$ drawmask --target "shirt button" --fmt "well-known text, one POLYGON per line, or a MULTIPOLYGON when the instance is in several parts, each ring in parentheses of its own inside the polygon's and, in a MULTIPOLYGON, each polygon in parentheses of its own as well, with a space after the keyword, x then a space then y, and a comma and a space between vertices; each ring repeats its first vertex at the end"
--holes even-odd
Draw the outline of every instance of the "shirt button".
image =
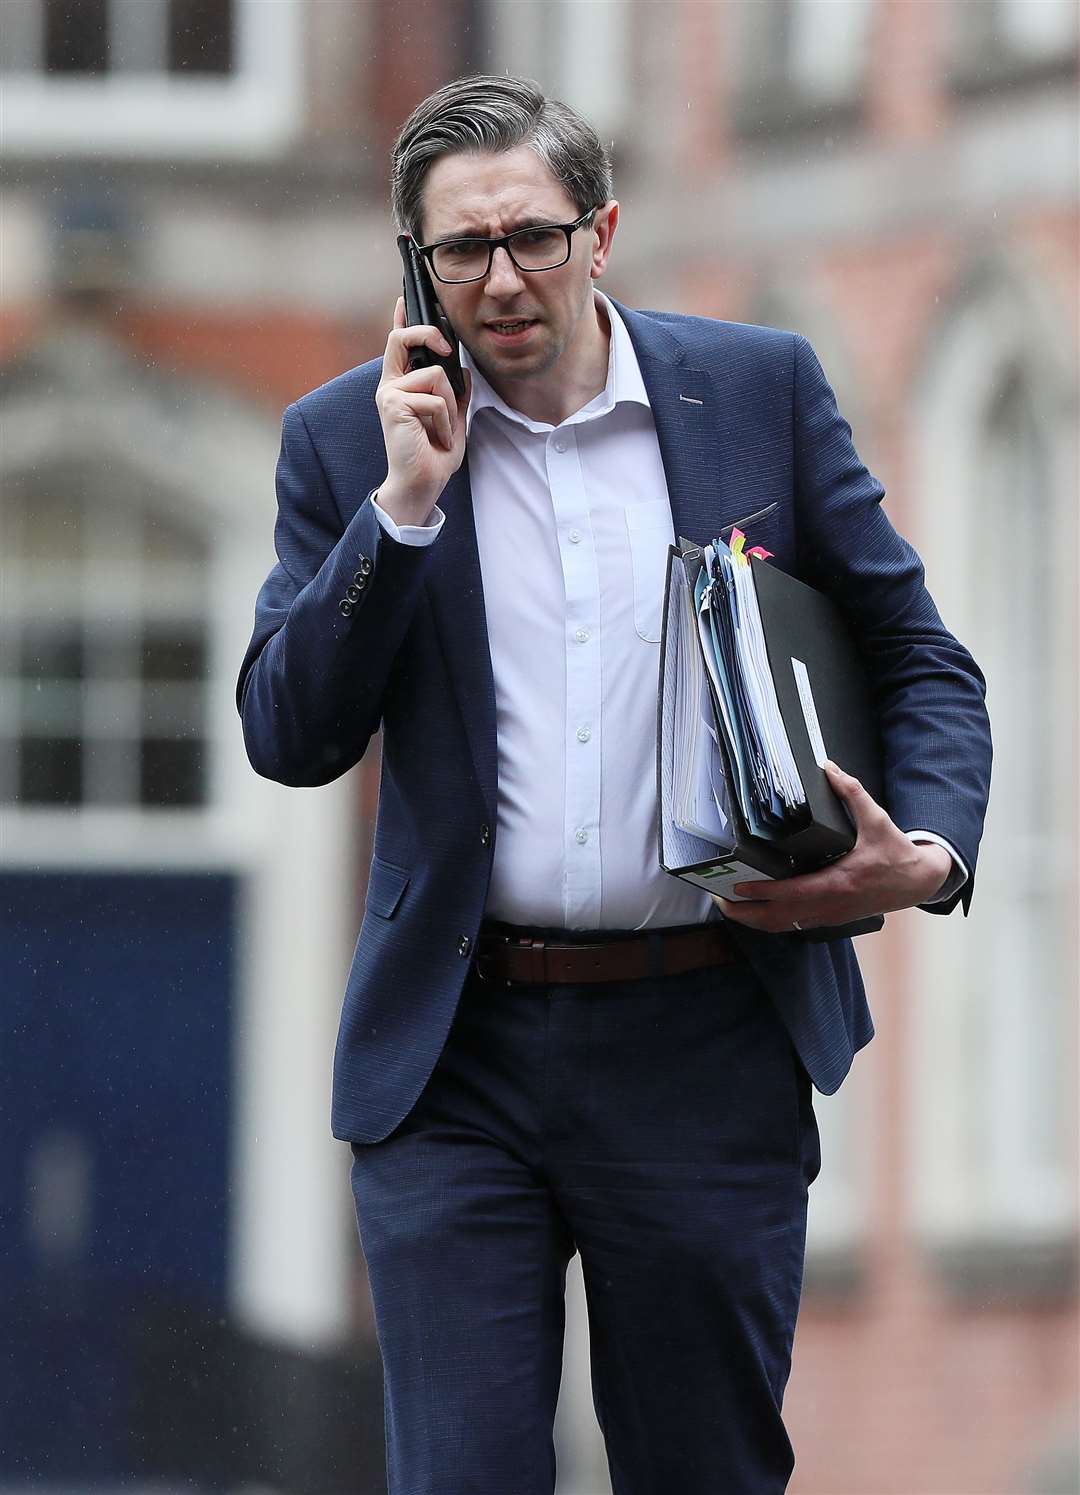
POLYGON ((588 839, 588 833, 583 827, 575 832, 575 839, 578 844, 583 845, 587 843, 588 839))
POLYGON ((576 734, 578 742, 586 743, 591 739, 591 732, 589 728, 583 726, 578 729, 576 734))
POLYGON ((575 529, 571 529, 568 534, 568 538, 571 543, 576 544, 580 542, 581 538, 580 530, 575 529))
POLYGON ((470 938, 466 936, 461 936, 458 947, 458 955, 464 958, 469 955, 471 948, 471 942, 470 938))
POLYGON ((578 628, 575 632, 575 638, 580 644, 588 641, 590 634, 589 630, 584 628, 578 628))
POLYGON ((560 438, 553 442, 555 451, 561 454, 565 452, 567 448, 567 444, 565 440, 560 438))
POLYGON ((481 826, 480 835, 481 846, 488 847, 490 840, 490 827, 486 824, 481 826))

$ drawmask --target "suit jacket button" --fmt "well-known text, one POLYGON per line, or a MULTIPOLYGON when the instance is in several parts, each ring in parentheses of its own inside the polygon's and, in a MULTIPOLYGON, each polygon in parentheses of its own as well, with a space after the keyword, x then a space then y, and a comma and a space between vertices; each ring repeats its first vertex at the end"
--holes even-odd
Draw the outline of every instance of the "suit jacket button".
POLYGON ((490 842, 490 827, 486 824, 481 826, 480 835, 481 845, 487 847, 490 842))
POLYGON ((353 582, 358 588, 363 589, 367 584, 367 576, 362 570, 358 570, 354 573, 353 582))
POLYGON ((354 584, 350 584, 346 589, 346 599, 354 603, 359 600, 361 593, 360 587, 354 584))
POLYGON ((468 956, 471 950, 472 943, 469 937, 463 935, 459 941, 458 950, 458 955, 464 958, 468 956))
POLYGON ((353 603, 347 598, 343 598, 338 605, 339 612, 345 617, 349 617, 353 611, 353 603))
POLYGON ((367 556, 359 555, 359 569, 362 575, 369 576, 373 568, 373 563, 367 556))

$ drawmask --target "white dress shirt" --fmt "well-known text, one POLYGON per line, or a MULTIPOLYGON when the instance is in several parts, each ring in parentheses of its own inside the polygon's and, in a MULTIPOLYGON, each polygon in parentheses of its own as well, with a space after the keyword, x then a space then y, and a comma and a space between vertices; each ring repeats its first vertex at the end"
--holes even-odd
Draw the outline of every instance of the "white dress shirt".
MULTIPOLYGON (((461 349, 474 381, 466 421, 474 519, 481 566, 497 712, 498 752, 498 819, 486 916, 516 925, 590 929, 635 929, 704 922, 715 909, 709 894, 662 871, 657 858, 655 760, 656 704, 665 562, 673 531, 668 491, 651 409, 628 331, 609 299, 594 292, 611 328, 607 382, 599 395, 554 428, 509 408, 461 349)), ((424 526, 399 526, 374 502, 377 518, 390 537, 406 544, 434 544, 445 518, 437 506, 424 526)), ((967 877, 952 847, 932 833, 912 832, 949 849, 956 866, 939 899, 967 877)))

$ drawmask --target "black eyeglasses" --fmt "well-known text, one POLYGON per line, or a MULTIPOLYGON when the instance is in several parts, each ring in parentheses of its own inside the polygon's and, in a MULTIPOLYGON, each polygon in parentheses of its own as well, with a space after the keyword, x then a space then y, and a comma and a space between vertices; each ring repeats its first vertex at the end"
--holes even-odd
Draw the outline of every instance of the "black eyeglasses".
POLYGON ((504 248, 515 266, 521 271, 531 273, 557 268, 569 260, 571 252, 571 235, 591 219, 598 209, 592 207, 572 223, 543 225, 524 228, 498 238, 453 238, 415 247, 427 260, 439 282, 454 284, 483 280, 489 274, 496 248, 504 248))

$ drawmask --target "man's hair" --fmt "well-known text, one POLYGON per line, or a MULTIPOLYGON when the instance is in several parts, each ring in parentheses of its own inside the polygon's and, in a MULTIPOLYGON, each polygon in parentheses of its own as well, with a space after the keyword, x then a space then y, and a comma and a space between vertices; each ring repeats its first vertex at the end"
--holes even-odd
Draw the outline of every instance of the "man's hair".
POLYGON ((507 75, 475 75, 448 83, 423 100, 406 121, 392 149, 391 202, 398 228, 422 239, 422 193, 427 174, 436 159, 455 153, 502 153, 524 144, 532 149, 567 190, 581 214, 608 201, 612 192, 611 160, 592 127, 564 102, 548 98, 535 81, 507 75))

